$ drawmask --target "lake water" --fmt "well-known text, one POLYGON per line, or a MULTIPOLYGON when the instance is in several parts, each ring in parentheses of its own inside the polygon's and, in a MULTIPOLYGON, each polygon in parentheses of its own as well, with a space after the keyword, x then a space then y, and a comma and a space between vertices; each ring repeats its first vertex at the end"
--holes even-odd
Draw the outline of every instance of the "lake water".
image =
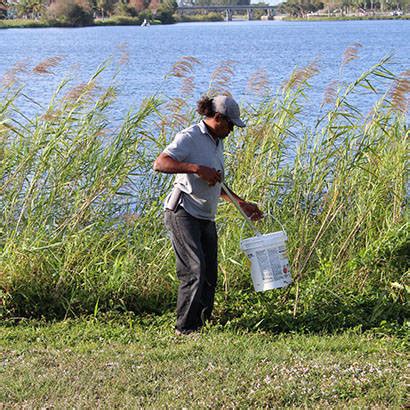
MULTIPOLYGON (((164 76, 181 56, 194 56, 203 63, 195 69, 195 98, 207 90, 211 73, 222 61, 235 60, 235 73, 231 88, 233 95, 243 102, 253 98, 247 90, 248 80, 256 70, 266 69, 271 87, 275 89, 288 77, 295 66, 304 66, 317 56, 319 60, 320 74, 314 79, 311 94, 313 104, 320 104, 325 86, 338 77, 339 68, 344 49, 354 43, 361 43, 360 58, 345 67, 344 76, 346 80, 351 80, 389 53, 393 54, 391 70, 396 73, 410 69, 410 21, 385 21, 302 22, 260 21, 249 22, 189 23, 144 28, 138 27, 95 27, 72 29, 55 28, 39 29, 16 29, 0 30, 0 78, 15 64, 22 61, 28 64, 28 71, 20 76, 26 84, 26 93, 42 104, 46 104, 57 84, 65 76, 73 77, 73 85, 88 79, 100 64, 111 56, 120 57, 119 44, 126 44, 129 56, 128 63, 123 66, 117 80, 119 94, 114 116, 119 118, 132 106, 138 105, 143 98, 159 91, 168 95, 176 95, 178 85, 172 81, 164 81, 164 76), (30 73, 30 69, 44 59, 57 55, 65 57, 63 61, 55 70, 56 76, 41 76, 30 73)), ((22 102, 28 112, 35 109, 31 103, 22 102)), ((105 75, 106 79, 115 71, 112 65, 105 75)), ((368 104, 367 97, 363 97, 363 105, 368 104)))

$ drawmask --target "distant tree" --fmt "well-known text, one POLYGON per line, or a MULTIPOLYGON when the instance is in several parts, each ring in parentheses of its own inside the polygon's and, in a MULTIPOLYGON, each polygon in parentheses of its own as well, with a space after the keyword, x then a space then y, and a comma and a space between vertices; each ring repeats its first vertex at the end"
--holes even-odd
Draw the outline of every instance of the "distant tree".
POLYGON ((44 13, 46 9, 45 0, 20 0, 14 4, 15 11, 18 17, 30 18, 32 19, 40 17, 44 13))
POLYGON ((341 14, 358 13, 364 13, 370 11, 380 10, 382 13, 391 10, 400 10, 404 12, 408 12, 410 8, 410 0, 321 0, 288 0, 279 6, 279 10, 282 12, 288 13, 294 16, 303 17, 309 12, 313 12, 323 8, 328 11, 329 15, 336 11, 341 14))
POLYGON ((286 2, 281 4, 280 9, 281 12, 284 12, 296 17, 305 17, 307 13, 311 12, 315 12, 321 9, 323 9, 324 5, 321 1, 317 0, 287 0, 286 2))
POLYGON ((110 16, 113 12, 116 1, 114 0, 96 0, 95 3, 95 7, 97 11, 99 16, 103 17, 110 16))
POLYGON ((167 0, 163 2, 165 3, 161 3, 155 13, 154 17, 159 20, 164 24, 170 24, 175 23, 175 19, 174 16, 173 16, 178 6, 176 1, 174 0, 167 0))
POLYGON ((143 10, 147 9, 150 3, 150 0, 130 0, 129 3, 129 7, 133 7, 138 13, 142 11, 143 10))
POLYGON ((400 10, 406 12, 408 12, 410 7, 410 0, 391 0, 389 3, 391 11, 392 10, 400 10))
POLYGON ((152 12, 151 10, 147 8, 147 9, 141 11, 138 15, 139 18, 141 22, 145 19, 145 20, 150 21, 151 21, 153 17, 152 12))
POLYGON ((115 8, 115 14, 117 15, 135 17, 138 15, 137 10, 133 7, 129 5, 127 0, 119 0, 116 5, 115 8))
POLYGON ((206 6, 219 5, 248 5, 250 4, 250 0, 195 0, 192 2, 196 5, 206 6))
POLYGON ((87 1, 83 0, 57 0, 49 6, 47 12, 48 19, 63 23, 64 24, 72 26, 85 26, 93 23, 93 19, 92 10, 90 5, 87 1))
POLYGON ((7 11, 8 7, 7 6, 6 1, 0 1, 0 19, 4 19, 7 18, 7 11))

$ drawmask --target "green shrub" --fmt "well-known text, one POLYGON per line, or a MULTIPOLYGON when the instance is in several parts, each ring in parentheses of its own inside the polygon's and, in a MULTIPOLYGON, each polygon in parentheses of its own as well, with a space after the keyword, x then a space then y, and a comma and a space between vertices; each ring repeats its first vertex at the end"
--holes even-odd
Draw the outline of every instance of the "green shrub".
POLYGON ((88 4, 84 2, 80 2, 79 0, 57 0, 48 7, 47 12, 47 17, 51 24, 60 23, 64 25, 71 26, 84 26, 91 25, 93 21, 92 11, 88 4))
POLYGON ((177 8, 177 4, 175 0, 168 0, 164 2, 160 4, 160 5, 156 11, 154 17, 158 20, 163 24, 172 24, 176 22, 174 15, 175 12, 177 8))
POLYGON ((18 19, 6 19, 4 20, 0 20, 0 28, 24 28, 49 27, 50 23, 48 21, 40 20, 18 19))
POLYGON ((121 16, 112 16, 112 17, 104 19, 105 20, 97 20, 96 19, 95 24, 100 26, 121 25, 138 25, 141 23, 141 19, 139 17, 121 16))
POLYGON ((140 20, 141 21, 147 20, 148 21, 152 21, 153 17, 152 11, 149 9, 145 9, 138 13, 138 17, 140 20))
POLYGON ((224 19, 221 13, 211 12, 212 13, 204 14, 198 14, 190 15, 186 14, 180 15, 174 15, 176 22, 194 22, 213 21, 211 22, 223 21, 224 19))
POLYGON ((173 11, 169 9, 161 7, 160 6, 155 14, 155 18, 159 20, 162 24, 172 24, 176 22, 173 11))

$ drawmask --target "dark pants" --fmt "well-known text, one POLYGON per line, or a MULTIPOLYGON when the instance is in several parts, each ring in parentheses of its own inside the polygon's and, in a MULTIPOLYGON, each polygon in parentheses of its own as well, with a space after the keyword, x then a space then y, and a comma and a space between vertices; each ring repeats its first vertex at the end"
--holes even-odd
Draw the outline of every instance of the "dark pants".
POLYGON ((165 210, 165 224, 171 235, 172 244, 176 255, 176 266, 177 276, 180 282, 177 303, 177 321, 176 328, 181 331, 195 330, 202 326, 206 320, 210 318, 213 308, 215 291, 217 279, 217 234, 214 222, 195 218, 186 212, 180 205, 175 211, 165 210))

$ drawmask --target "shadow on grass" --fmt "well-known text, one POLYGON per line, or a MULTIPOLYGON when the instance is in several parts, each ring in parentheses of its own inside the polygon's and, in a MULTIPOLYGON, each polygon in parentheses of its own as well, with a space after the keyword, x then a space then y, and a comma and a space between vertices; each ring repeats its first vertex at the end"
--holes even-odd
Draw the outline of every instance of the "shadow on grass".
MULTIPOLYGON (((363 330, 384 327, 400 334, 402 326, 408 316, 408 306, 400 300, 393 301, 387 294, 370 295, 366 298, 356 298, 352 295, 344 300, 325 298, 315 300, 308 306, 302 304, 294 316, 291 303, 284 303, 277 299, 273 300, 265 295, 256 294, 251 291, 246 293, 242 291, 233 293, 226 301, 217 301, 213 323, 227 329, 242 331, 261 331, 272 334, 293 332, 326 333, 331 333, 351 328, 359 327, 363 330)), ((93 316, 100 321, 113 321, 119 323, 130 318, 148 326, 164 326, 164 320, 167 326, 172 327, 175 320, 175 295, 159 293, 148 298, 138 295, 130 295, 126 298, 116 299, 107 299, 102 303, 93 305, 94 301, 90 300, 89 310, 85 309, 84 300, 78 301, 72 300, 69 311, 64 303, 58 303, 50 296, 49 300, 42 299, 32 300, 31 310, 23 302, 18 305, 26 308, 7 320, 8 324, 17 323, 23 318, 42 319, 47 322, 63 320, 69 318, 88 317, 93 316)))
POLYGON ((174 306, 176 299, 176 293, 171 290, 163 290, 153 291, 146 295, 136 292, 128 292, 124 294, 117 292, 108 292, 104 294, 98 294, 88 291, 68 288, 56 290, 53 286, 49 288, 33 289, 28 283, 25 287, 22 283, 18 289, 5 295, 3 303, 0 307, 0 317, 18 320, 22 318, 37 319, 43 319, 53 321, 92 315, 96 317, 109 312, 118 313, 130 312, 143 315, 150 314, 160 315, 169 310, 174 306))
POLYGON ((325 301, 319 300, 308 307, 302 308, 294 315, 291 308, 279 309, 275 303, 256 303, 253 309, 228 309, 218 315, 217 320, 222 326, 243 330, 258 330, 275 334, 277 333, 298 331, 318 333, 327 332, 332 332, 360 326, 363 330, 385 326, 402 326, 409 316, 408 307, 400 301, 392 301, 385 297, 379 297, 366 300, 353 300, 346 302, 334 299, 325 301))

